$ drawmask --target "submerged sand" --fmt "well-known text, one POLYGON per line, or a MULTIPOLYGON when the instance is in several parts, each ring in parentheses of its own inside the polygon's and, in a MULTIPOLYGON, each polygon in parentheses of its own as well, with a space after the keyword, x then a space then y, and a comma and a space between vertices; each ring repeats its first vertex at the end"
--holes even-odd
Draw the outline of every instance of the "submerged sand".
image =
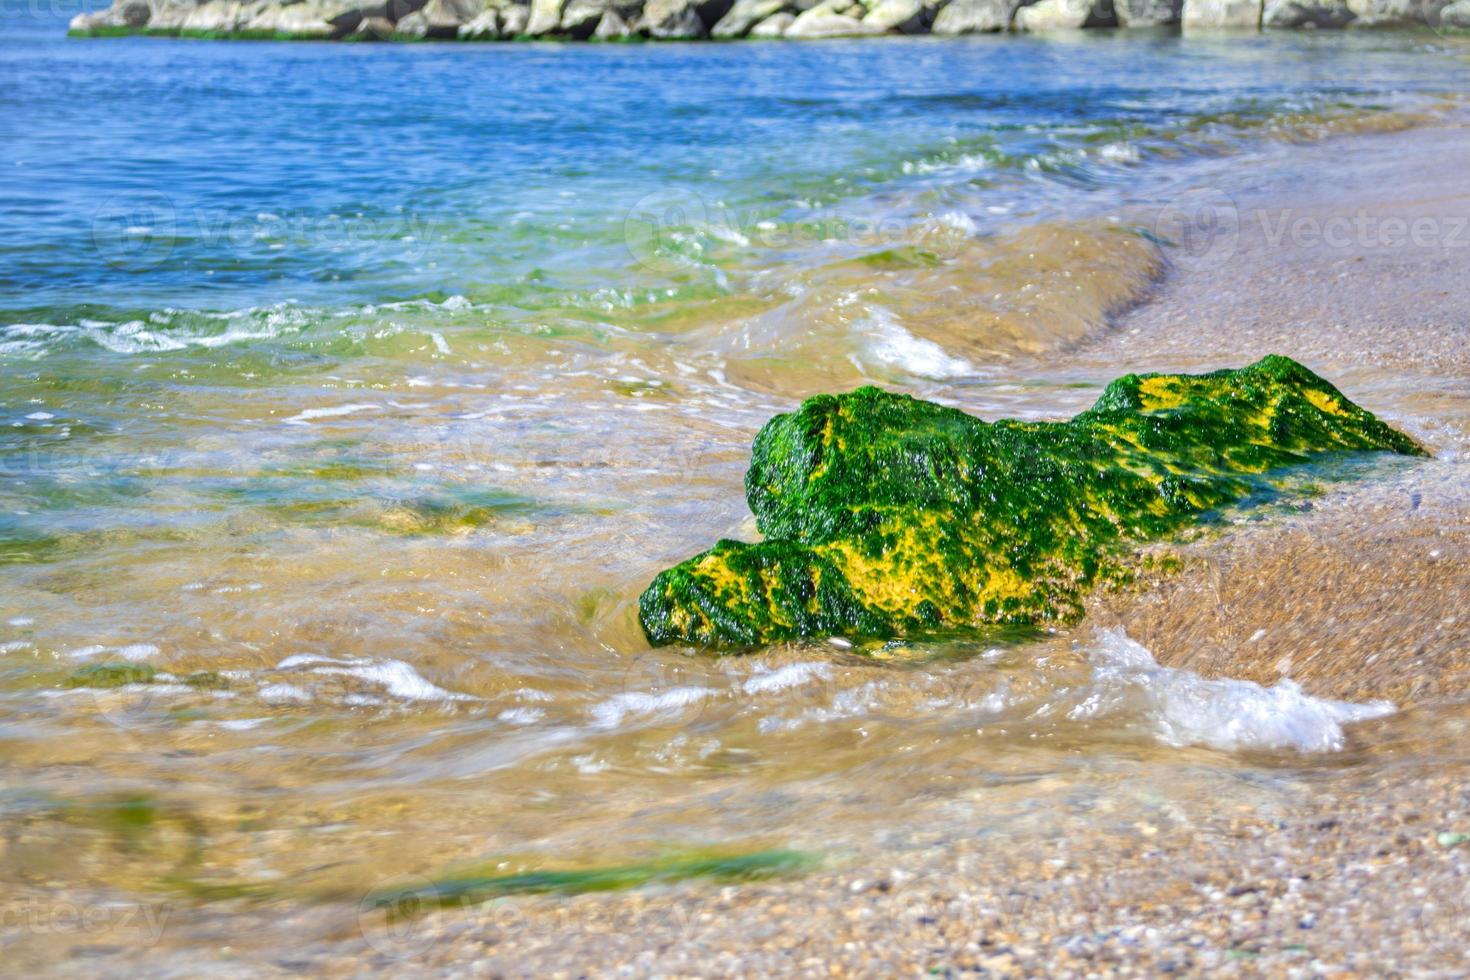
POLYGON ((339 909, 224 904, 187 924, 188 944, 150 948, 102 930, 87 948, 60 934, 75 973, 110 974, 215 971, 248 975, 396 973, 546 976, 660 975, 1090 975, 1219 972, 1247 975, 1459 975, 1470 969, 1470 835, 1470 705, 1470 493, 1461 459, 1470 444, 1470 295, 1464 287, 1470 236, 1458 219, 1470 216, 1470 130, 1448 127, 1279 148, 1216 193, 1236 215, 1238 232, 1220 247, 1182 255, 1151 296, 1096 340, 1016 369, 1106 379, 1123 362, 1154 370, 1196 370, 1249 363, 1268 351, 1296 357, 1436 452, 1436 460, 1327 490, 1292 514, 1252 522, 1181 547, 1182 571, 1133 592, 1098 598, 1090 622, 1123 628, 1167 665, 1272 684, 1288 678, 1316 696, 1393 700, 1399 713, 1351 728, 1348 750, 1310 768, 1242 769, 1225 785, 1214 772, 1195 794, 1088 793, 1038 773, 1021 799, 976 830, 965 810, 987 802, 957 786, 940 824, 910 824, 895 810, 891 829, 858 854, 830 856, 825 871, 738 888, 697 883, 601 896, 508 899, 476 908, 435 913, 392 926, 339 909), (1315 161, 1332 182, 1264 191, 1273 169, 1301 174, 1315 161), (1431 232, 1402 240, 1384 231, 1422 219, 1431 232), (1347 240, 1310 235, 1335 219, 1349 222, 1347 240), (310 945, 271 939, 292 934, 329 936, 310 945))

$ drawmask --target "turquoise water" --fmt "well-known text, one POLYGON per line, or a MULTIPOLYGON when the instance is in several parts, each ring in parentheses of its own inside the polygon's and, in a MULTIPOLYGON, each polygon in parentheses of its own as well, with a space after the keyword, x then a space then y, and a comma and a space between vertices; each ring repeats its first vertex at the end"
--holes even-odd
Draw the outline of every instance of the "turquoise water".
MULTIPOLYGON (((286 302, 330 306, 458 295, 495 302, 554 302, 569 294, 663 286, 669 279, 630 259, 624 227, 640 211, 677 223, 666 194, 689 215, 713 212, 747 237, 760 220, 817 222, 837 214, 903 222, 922 210, 951 205, 992 226, 985 205, 1007 207, 1006 215, 1061 212, 1138 195, 1135 154, 1147 160, 1180 142, 1198 150, 1291 112, 1398 102, 1414 92, 1459 89, 1465 70, 1426 53, 1422 39, 1291 37, 1186 41, 1177 37, 846 41, 801 45, 226 45, 140 39, 67 41, 55 22, 11 17, 0 28, 0 201, 0 293, 7 322, 109 321, 172 309, 222 311, 286 302)), ((738 236, 697 243, 727 260, 738 236)), ((756 267, 771 257, 740 255, 756 267)))
MULTIPOLYGON (((1470 80, 1466 61, 1423 37, 1299 35, 1197 40, 1164 35, 639 45, 319 45, 134 39, 65 41, 60 19, 0 19, 0 776, 0 824, 43 828, 43 841, 0 874, 145 889, 164 879, 303 881, 320 894, 507 851, 587 854, 636 841, 773 844, 877 822, 946 779, 1025 797, 1028 772, 1116 771, 1177 755, 1155 737, 1160 705, 1128 694, 1167 673, 1122 636, 1090 652, 1053 637, 1047 657, 973 644, 915 655, 913 670, 803 646, 725 662, 648 648, 636 622, 636 596, 657 570, 723 536, 750 535, 740 484, 755 429, 801 395, 874 381, 987 411, 1056 417, 1086 406, 1106 377, 1035 378, 1034 359, 1102 328, 1179 254, 1148 215, 1188 190, 1250 180, 1250 164, 1283 144, 1424 121, 1470 80), (144 796, 158 816, 158 846, 116 852, 75 807, 144 796), (153 682, 94 690, 76 671, 128 663, 153 682), (1074 724, 1065 710, 1101 690, 1108 710, 1074 724), (257 847, 279 831, 293 848, 257 847)), ((1277 691, 1288 723, 1265 746, 1333 749, 1352 710, 1277 691)), ((1262 691, 1183 679, 1210 712, 1188 743, 1213 748, 1211 725, 1262 691)))

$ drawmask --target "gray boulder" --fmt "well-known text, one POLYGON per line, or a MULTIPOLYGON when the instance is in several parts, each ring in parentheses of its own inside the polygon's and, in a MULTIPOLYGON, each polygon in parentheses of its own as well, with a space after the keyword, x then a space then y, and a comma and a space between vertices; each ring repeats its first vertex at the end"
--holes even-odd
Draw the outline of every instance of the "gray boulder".
POLYGON ((395 33, 395 23, 383 16, 362 17, 353 29, 346 36, 351 39, 362 40, 389 40, 395 33))
MULTIPOLYGON (((176 26, 183 31, 217 31, 229 33, 242 31, 250 21, 259 11, 262 5, 257 3, 223 2, 210 2, 196 5, 184 12, 176 26)), ((167 11, 160 11, 167 17, 167 11)))
POLYGON ((697 13, 695 3, 690 0, 648 0, 638 24, 638 31, 655 38, 700 38, 707 35, 707 28, 697 13))
POLYGON ((925 33, 934 17, 933 9, 923 0, 877 0, 863 19, 863 23, 882 31, 897 31, 910 34, 925 33))
POLYGON ((421 37, 443 39, 458 37, 461 28, 472 21, 484 12, 484 0, 429 0, 423 7, 397 20, 396 29, 398 34, 408 37, 421 37))
POLYGON ((252 33, 276 33, 300 38, 329 37, 343 34, 358 27, 364 17, 352 9, 344 9, 344 4, 329 5, 308 0, 298 3, 268 3, 260 6, 241 28, 252 33))
POLYGON ((1184 0, 1181 19, 1184 29, 1258 28, 1261 16, 1261 0, 1184 0))
POLYGON ((515 38, 526 34, 529 22, 530 10, 529 5, 517 3, 500 8, 499 14, 501 37, 515 38))
POLYGON ((624 18, 615 10, 609 9, 603 13, 592 36, 597 41, 611 41, 620 40, 631 36, 632 32, 631 28, 624 18))
POLYGON ((238 24, 253 15, 253 11, 243 14, 239 5, 222 0, 218 2, 198 4, 185 0, 154 0, 149 4, 150 10, 146 18, 146 26, 152 30, 182 30, 186 24, 197 30, 226 32, 238 29, 238 24))
POLYGON ((1112 0, 1041 0, 1034 4, 1022 7, 1015 14, 1014 21, 1016 29, 1031 32, 1040 32, 1116 26, 1117 22, 1112 0))
POLYGON ((152 17, 152 6, 145 0, 124 0, 115 5, 116 15, 115 19, 118 26, 135 27, 141 27, 147 25, 152 17))
POLYGON ((109 26, 108 21, 110 10, 105 11, 85 12, 76 15, 69 21, 68 32, 76 34, 89 34, 105 27, 109 26))
POLYGON ((856 0, 825 0, 815 7, 798 15, 784 33, 787 38, 812 38, 839 37, 881 33, 881 29, 873 25, 865 25, 860 19, 866 11, 856 0))
POLYGON ((568 0, 562 12, 559 28, 560 32, 579 40, 586 39, 594 33, 604 14, 612 8, 611 0, 568 0))
POLYGON ((1180 23, 1182 10, 1182 0, 1114 0, 1115 13, 1120 26, 1126 28, 1138 28, 1176 25, 1180 23))
POLYGON ((458 37, 465 40, 491 40, 501 37, 500 18, 499 11, 493 7, 484 11, 458 29, 458 37))
POLYGON ((1438 11, 1437 26, 1458 29, 1470 30, 1470 0, 1459 0, 1445 7, 1438 11))
POLYGON ((543 36, 557 31, 560 26, 564 0, 531 0, 529 17, 523 33, 533 36, 543 36))
POLYGON ((940 9, 933 22, 932 33, 950 35, 997 32, 1007 30, 1019 4, 1017 0, 954 0, 940 9))
POLYGON ((1427 7, 1421 0, 1346 0, 1346 6, 1355 15, 1349 26, 1355 29, 1398 28, 1420 26, 1427 23, 1427 7))
POLYGON ((783 37, 787 29, 795 19, 795 15, 788 12, 779 12, 763 20, 750 30, 748 37, 770 39, 783 37))
POLYGON ((884 33, 881 29, 849 16, 813 11, 809 11, 796 17, 786 30, 785 36, 791 38, 829 38, 877 34, 884 33))
POLYGON ((84 33, 105 29, 128 28, 138 29, 148 25, 152 15, 152 9, 146 0, 118 0, 109 7, 100 11, 78 14, 69 22, 69 31, 84 33))
POLYGON ((733 6, 711 29, 711 36, 718 38, 737 38, 746 36, 756 24, 776 13, 789 9, 788 0, 735 0, 733 6))
POLYGON ((1348 7, 1345 0, 1268 0, 1264 14, 1264 27, 1289 29, 1314 28, 1341 29, 1349 24, 1356 16, 1348 7))

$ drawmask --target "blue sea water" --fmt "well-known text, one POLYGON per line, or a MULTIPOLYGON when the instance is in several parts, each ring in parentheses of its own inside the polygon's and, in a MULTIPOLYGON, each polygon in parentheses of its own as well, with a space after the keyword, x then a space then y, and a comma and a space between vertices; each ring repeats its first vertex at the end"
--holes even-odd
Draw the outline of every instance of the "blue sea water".
POLYGON ((658 281, 627 247, 625 227, 642 202, 663 220, 725 207, 751 221, 784 219, 858 198, 872 207, 919 187, 973 205, 993 186, 1020 210, 1084 208, 1088 193, 1124 197, 1139 177, 1095 151, 1112 142, 1237 140, 1289 113, 1397 103, 1414 93, 1462 89, 1466 66, 1433 55, 1425 38, 1276 36, 1219 39, 1103 33, 1044 40, 1024 37, 928 38, 764 44, 226 44, 154 39, 67 40, 60 19, 15 11, 0 22, 0 302, 12 322, 170 308, 220 310, 283 302, 346 304, 428 297, 505 295, 533 282, 538 289, 620 287, 658 281))

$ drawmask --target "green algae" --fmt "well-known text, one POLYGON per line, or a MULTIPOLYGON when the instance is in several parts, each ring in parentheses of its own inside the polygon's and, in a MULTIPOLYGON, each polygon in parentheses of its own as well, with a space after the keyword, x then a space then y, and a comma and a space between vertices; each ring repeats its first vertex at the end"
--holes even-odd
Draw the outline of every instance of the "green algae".
POLYGON ((167 680, 201 690, 224 690, 231 686, 227 678, 215 671, 199 671, 176 677, 161 674, 153 667, 145 663, 119 662, 103 662, 84 665, 64 678, 63 685, 70 689, 83 688, 108 689, 135 684, 148 684, 157 681, 167 680))
POLYGON ((862 255, 853 260, 853 263, 870 268, 886 270, 922 268, 935 268, 942 264, 942 259, 933 251, 915 246, 901 246, 862 255))
POLYGON ((569 895, 632 889, 652 884, 701 879, 731 882, 759 880, 799 872, 815 864, 813 856, 797 851, 776 849, 739 854, 699 853, 636 864, 565 870, 544 870, 505 875, 462 875, 435 880, 427 887, 420 885, 384 889, 370 894, 363 906, 400 914, 434 906, 467 905, 516 894, 556 894, 569 895))
POLYGON ((640 620, 650 643, 746 647, 793 639, 831 635, 884 637, 996 624, 1066 623, 1081 617, 1083 596, 1095 585, 1128 580, 1127 545, 1169 538, 1223 507, 1279 496, 1292 468, 1329 454, 1376 452, 1423 455, 1417 444, 1348 400, 1333 386, 1290 358, 1269 356, 1249 367, 1200 375, 1129 375, 1110 383, 1092 408, 1065 422, 984 421, 950 408, 867 386, 844 395, 819 395, 769 422, 758 434, 744 485, 764 542, 725 541, 659 575, 640 598, 640 620))
POLYGON ((201 690, 228 690, 231 685, 227 678, 215 671, 197 671, 178 678, 179 683, 201 690))
POLYGON ((132 684, 151 683, 154 679, 157 670, 147 664, 107 662, 103 663, 89 664, 79 668, 66 678, 65 686, 69 688, 114 688, 132 684))

